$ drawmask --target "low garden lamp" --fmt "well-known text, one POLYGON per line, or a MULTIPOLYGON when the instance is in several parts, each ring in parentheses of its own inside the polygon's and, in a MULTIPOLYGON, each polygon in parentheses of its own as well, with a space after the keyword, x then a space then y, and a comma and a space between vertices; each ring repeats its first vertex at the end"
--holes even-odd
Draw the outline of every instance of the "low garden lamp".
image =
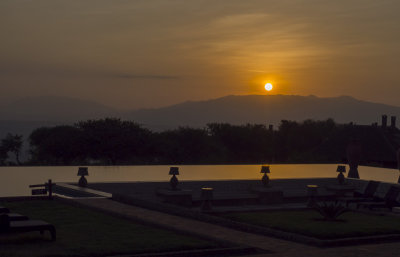
POLYGON ((170 167, 169 175, 173 175, 172 176, 170 180, 171 189, 173 190, 177 190, 177 186, 179 182, 176 176, 177 175, 179 175, 179 168, 177 167, 170 167))
POLYGON ((79 180, 78 185, 81 187, 86 187, 88 183, 86 178, 84 177, 89 175, 88 172, 88 167, 79 167, 78 171, 77 176, 81 176, 81 178, 79 180))
POLYGON ((213 188, 207 187, 203 187, 201 190, 201 197, 202 201, 201 210, 204 211, 210 211, 212 208, 212 206, 211 202, 213 198, 213 188))
POLYGON ((261 180, 263 185, 266 187, 268 187, 269 183, 269 178, 267 174, 268 173, 270 173, 270 167, 268 166, 262 166, 261 168, 261 172, 259 173, 264 173, 264 174, 261 180))
MULTIPOLYGON (((400 172, 400 148, 399 148, 396 153, 397 161, 398 169, 400 172)), ((399 175, 398 182, 399 184, 400 182, 400 177, 399 175)))
POLYGON ((343 174, 344 173, 346 173, 346 166, 342 165, 338 165, 337 170, 338 174, 339 173, 337 177, 338 181, 340 185, 344 184, 345 178, 343 174))
POLYGON ((307 191, 308 199, 307 206, 310 207, 314 207, 317 202, 317 198, 318 190, 319 186, 317 185, 307 185, 307 191))

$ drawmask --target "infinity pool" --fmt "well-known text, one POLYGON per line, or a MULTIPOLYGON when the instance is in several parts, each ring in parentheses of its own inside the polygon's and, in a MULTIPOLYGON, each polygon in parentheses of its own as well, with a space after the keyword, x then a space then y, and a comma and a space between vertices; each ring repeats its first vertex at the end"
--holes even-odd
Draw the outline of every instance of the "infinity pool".
MULTIPOLYGON (((79 178, 77 176, 78 166, 48 166, 44 167, 0 167, 0 197, 7 196, 23 196, 30 195, 30 190, 28 186, 31 184, 40 184, 52 178, 53 182, 77 182, 79 178)), ((170 166, 158 165, 160 166, 89 166, 89 171, 88 182, 101 182, 164 181, 168 181, 170 177, 168 173, 170 166)), ((214 180, 249 179, 261 179, 260 165, 180 165, 180 171, 179 180, 214 180)), ((337 177, 336 169, 337 164, 279 164, 271 165, 270 179, 287 178, 312 178, 337 177)), ((360 166, 359 171, 361 179, 370 179, 388 182, 397 182, 399 174, 398 170, 369 167, 360 166)))

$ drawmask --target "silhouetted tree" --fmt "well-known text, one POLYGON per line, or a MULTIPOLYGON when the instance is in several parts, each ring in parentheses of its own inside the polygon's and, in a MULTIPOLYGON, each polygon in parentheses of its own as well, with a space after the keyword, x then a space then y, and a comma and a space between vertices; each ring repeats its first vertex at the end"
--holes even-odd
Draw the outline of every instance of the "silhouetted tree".
POLYGON ((256 125, 249 124, 241 126, 236 126, 224 123, 212 123, 207 125, 211 137, 222 145, 227 159, 232 163, 258 163, 271 161, 273 150, 273 132, 269 130, 263 125, 255 124, 256 125))
POLYGON ((107 164, 127 163, 134 162, 139 160, 142 161, 147 158, 148 153, 150 146, 150 140, 151 132, 132 121, 121 121, 120 119, 106 118, 107 119, 94 120, 90 120, 77 123, 76 126, 83 131, 84 142, 86 146, 87 156, 93 159, 101 160, 107 164))
POLYGON ((175 164, 189 164, 210 163, 214 163, 220 160, 220 153, 218 150, 218 146, 213 142, 205 129, 197 129, 185 127, 180 127, 180 128, 159 133, 157 143, 157 155, 161 162, 175 164))
POLYGON ((84 139, 82 131, 76 127, 64 125, 65 126, 58 126, 51 128, 39 128, 32 132, 29 138, 31 147, 32 160, 34 163, 63 165, 78 164, 84 161, 86 158, 84 139))
POLYGON ((6 163, 7 158, 8 160, 8 153, 6 149, 2 146, 0 144, 0 165, 5 165, 6 163))
POLYGON ((301 123, 293 121, 282 120, 279 127, 276 137, 275 145, 277 162, 285 162, 289 161, 293 162, 306 161, 312 161, 313 156, 309 154, 317 147, 330 137, 336 128, 336 123, 331 119, 324 121, 319 121, 307 120, 301 123))
POLYGON ((8 133, 6 137, 5 138, 1 140, 1 146, 2 150, 0 151, 6 152, 2 154, 2 156, 7 158, 8 156, 7 152, 8 153, 9 152, 14 153, 17 164, 19 165, 21 164, 19 158, 22 146, 22 135, 15 134, 15 135, 8 133))

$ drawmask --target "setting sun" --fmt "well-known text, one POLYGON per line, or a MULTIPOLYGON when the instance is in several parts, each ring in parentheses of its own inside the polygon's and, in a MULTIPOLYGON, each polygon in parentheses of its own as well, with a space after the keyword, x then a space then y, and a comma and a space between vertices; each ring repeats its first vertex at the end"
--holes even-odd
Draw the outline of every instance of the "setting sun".
POLYGON ((265 90, 270 91, 273 89, 273 85, 270 83, 266 83, 265 86, 265 90))

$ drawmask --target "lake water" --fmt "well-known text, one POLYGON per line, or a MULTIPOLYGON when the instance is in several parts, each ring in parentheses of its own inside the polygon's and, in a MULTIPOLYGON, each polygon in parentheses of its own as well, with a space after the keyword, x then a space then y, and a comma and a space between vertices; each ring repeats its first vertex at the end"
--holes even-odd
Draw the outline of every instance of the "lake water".
MULTIPOLYGON (((65 166, 47 167, 0 167, 0 196, 23 196, 30 195, 30 190, 28 186, 31 184, 41 184, 51 179, 55 182, 77 182, 79 178, 77 175, 78 166, 65 166)), ((147 181, 167 181, 171 178, 168 174, 170 166, 158 165, 160 166, 89 166, 89 171, 88 182, 118 182, 147 181)), ((179 180, 214 180, 247 179, 260 179, 262 174, 260 174, 260 165, 181 165, 180 168, 179 180)), ((271 172, 269 175, 271 179, 290 178, 316 178, 337 177, 336 168, 338 164, 277 164, 270 166, 271 172)), ((359 171, 361 179, 369 179, 396 183, 399 175, 398 170, 369 167, 360 166, 359 171)))

